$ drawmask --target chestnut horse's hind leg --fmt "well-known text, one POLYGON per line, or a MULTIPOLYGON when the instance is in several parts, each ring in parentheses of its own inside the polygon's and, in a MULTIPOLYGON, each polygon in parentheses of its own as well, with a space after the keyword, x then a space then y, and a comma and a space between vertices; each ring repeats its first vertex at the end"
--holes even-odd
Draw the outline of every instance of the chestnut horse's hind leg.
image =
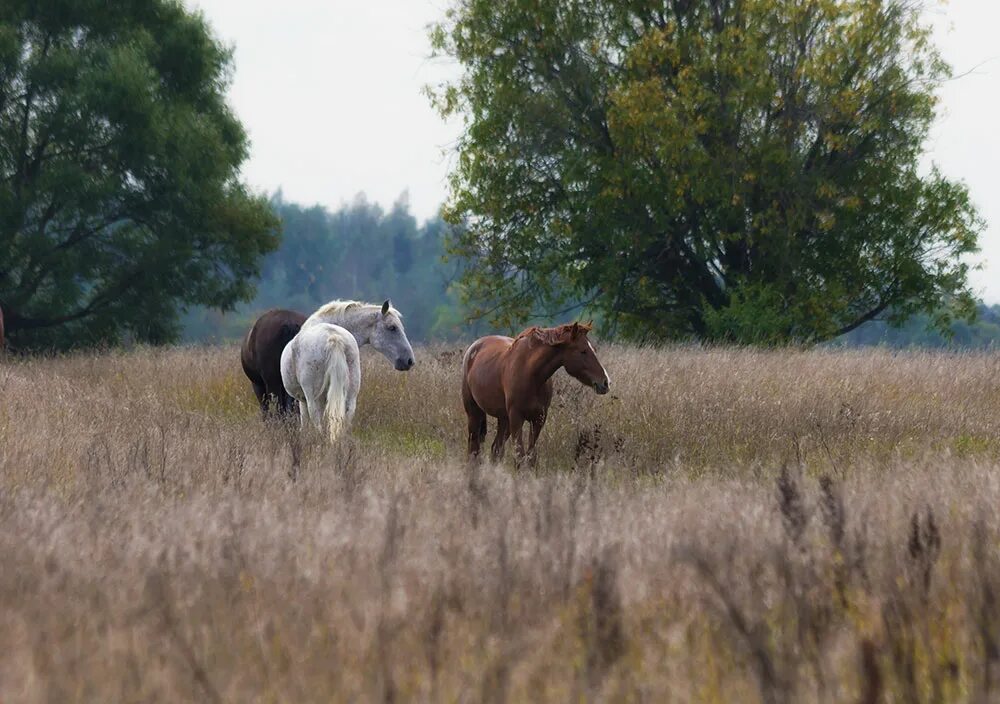
POLYGON ((492 445, 491 452, 492 459, 495 463, 503 458, 505 445, 509 435, 509 422, 507 417, 502 416, 498 418, 497 434, 492 445))
POLYGON ((476 403, 466 381, 463 377, 462 392, 463 405, 467 415, 468 425, 467 429, 468 439, 468 454, 470 458, 478 457, 482 443, 485 439, 487 432, 487 417, 485 411, 476 403))
POLYGON ((466 408, 468 419, 468 453, 470 457, 478 457, 482 443, 485 438, 487 421, 486 415, 478 406, 473 409, 466 408))
POLYGON ((482 443, 486 436, 487 430, 487 418, 486 414, 470 397, 463 394, 464 405, 468 421, 468 453, 470 457, 478 457, 482 443))

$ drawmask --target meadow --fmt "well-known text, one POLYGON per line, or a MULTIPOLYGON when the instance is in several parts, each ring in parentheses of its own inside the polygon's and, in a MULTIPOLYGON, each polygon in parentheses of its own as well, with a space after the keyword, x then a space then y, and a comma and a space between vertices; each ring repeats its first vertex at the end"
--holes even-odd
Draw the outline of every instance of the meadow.
POLYGON ((611 394, 600 397, 560 373, 537 469, 515 471, 509 450, 502 465, 471 465, 465 461, 465 420, 459 396, 460 346, 417 348, 418 367, 403 374, 366 349, 364 379, 352 436, 335 448, 289 424, 263 424, 233 347, 144 349, 42 358, 0 358, 0 702, 606 701, 667 702, 987 702, 1000 697, 1000 355, 678 347, 648 348, 602 345, 597 349, 611 377, 611 394))

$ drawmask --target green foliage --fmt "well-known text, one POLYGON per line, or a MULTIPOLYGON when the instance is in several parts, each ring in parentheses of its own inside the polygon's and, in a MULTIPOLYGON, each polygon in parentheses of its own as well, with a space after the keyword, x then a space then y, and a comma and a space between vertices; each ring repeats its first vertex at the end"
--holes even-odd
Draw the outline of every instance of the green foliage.
POLYGON ((787 341, 787 331, 794 325, 794 321, 785 309, 780 292, 768 284, 744 284, 734 291, 727 306, 718 310, 708 307, 705 311, 705 323, 708 337, 719 340, 736 341, 764 345, 780 344, 787 341))
POLYGON ((459 262, 442 262, 447 225, 437 217, 419 227, 403 197, 388 212, 360 196, 352 203, 332 213, 321 206, 305 207, 285 202, 279 193, 273 200, 273 209, 282 222, 283 238, 279 249, 264 259, 256 298, 228 316, 209 310, 194 311, 186 320, 185 337, 190 340, 236 339, 242 337, 254 319, 264 310, 278 306, 308 313, 332 299, 355 299, 379 302, 390 297, 404 314, 407 333, 411 340, 450 339, 468 332, 452 283, 461 271, 459 262))
POLYGON ((464 76, 431 94, 442 113, 465 118, 446 217, 467 225, 452 242, 452 251, 471 260, 462 283, 477 311, 505 324, 578 303, 603 316, 606 326, 630 338, 659 339, 694 336, 735 341, 818 341, 833 338, 885 313, 898 323, 918 312, 947 311, 933 321, 941 328, 974 310, 962 255, 975 251, 981 225, 964 186, 918 166, 935 107, 934 86, 949 73, 920 22, 919 4, 900 0, 732 0, 664 3, 660 0, 533 0, 503 3, 457 0, 444 22, 431 31, 436 49, 464 65, 464 76))
POLYGON ((8 0, 0 5, 0 300, 11 339, 19 347, 65 347, 115 342, 124 337, 158 343, 177 337, 179 314, 187 306, 202 304, 226 309, 252 296, 260 256, 277 246, 277 222, 265 199, 249 193, 237 176, 249 148, 244 130, 223 100, 231 66, 230 52, 213 38, 203 18, 174 1, 88 0, 8 0))

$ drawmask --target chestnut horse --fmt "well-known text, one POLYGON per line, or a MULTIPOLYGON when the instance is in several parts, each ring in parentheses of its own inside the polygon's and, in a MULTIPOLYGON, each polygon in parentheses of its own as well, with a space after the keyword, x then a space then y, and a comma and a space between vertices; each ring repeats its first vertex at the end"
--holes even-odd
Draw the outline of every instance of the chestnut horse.
POLYGON ((468 420, 468 450, 470 457, 477 457, 487 433, 487 415, 498 418, 497 434, 492 446, 493 460, 501 459, 507 438, 514 437, 516 462, 519 466, 526 458, 533 465, 535 461, 534 448, 545 422, 553 391, 552 375, 561 368, 599 394, 607 394, 610 379, 586 336, 592 327, 588 324, 571 323, 552 328, 531 327, 514 338, 502 336, 486 336, 475 341, 467 350, 463 359, 462 399, 468 420), (524 447, 522 427, 527 420, 531 428, 527 452, 524 447))

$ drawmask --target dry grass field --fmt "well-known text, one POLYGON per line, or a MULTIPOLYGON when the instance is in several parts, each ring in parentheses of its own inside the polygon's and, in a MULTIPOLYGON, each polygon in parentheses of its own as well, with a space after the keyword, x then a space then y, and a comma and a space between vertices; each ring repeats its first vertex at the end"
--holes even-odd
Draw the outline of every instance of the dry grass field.
POLYGON ((674 348, 642 349, 608 346, 598 349, 612 379, 612 394, 600 398, 560 373, 556 400, 541 440, 538 470, 515 472, 511 462, 471 467, 465 463, 458 348, 418 349, 419 365, 406 375, 366 350, 364 381, 352 438, 333 449, 291 427, 262 425, 234 348, 143 350, 50 358, 0 360, 0 702, 11 702, 600 701, 673 702, 988 702, 1000 697, 1000 355, 674 348))

